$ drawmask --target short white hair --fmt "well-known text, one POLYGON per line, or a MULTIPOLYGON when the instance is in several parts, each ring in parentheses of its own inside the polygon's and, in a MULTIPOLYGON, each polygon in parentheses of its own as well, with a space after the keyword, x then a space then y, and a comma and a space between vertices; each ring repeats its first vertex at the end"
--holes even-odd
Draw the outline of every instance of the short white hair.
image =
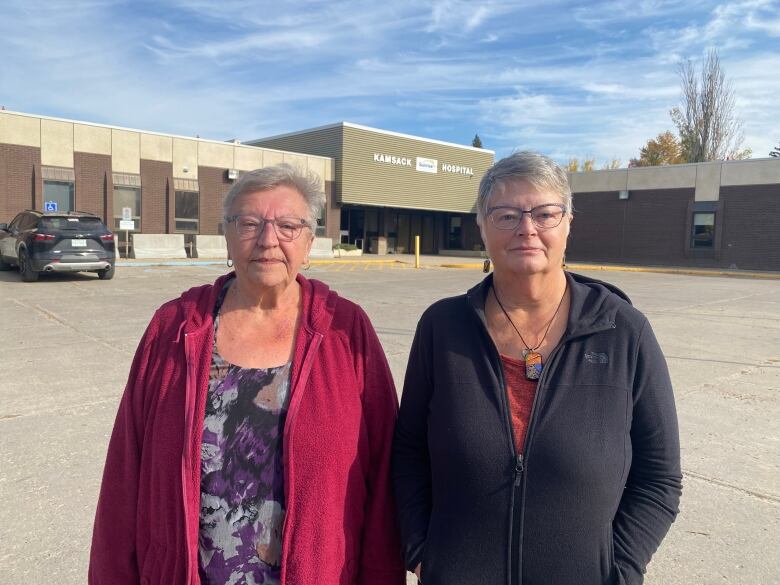
POLYGON ((525 180, 538 189, 547 189, 556 193, 561 197, 567 208, 567 214, 571 215, 573 211, 573 199, 567 173, 551 158, 533 151, 518 151, 494 163, 486 172, 480 181, 477 204, 477 222, 480 226, 487 214, 489 200, 496 186, 505 184, 515 180, 525 180))
POLYGON ((245 194, 270 190, 278 186, 286 186, 294 189, 299 192, 306 202, 309 216, 305 218, 313 231, 316 227, 317 220, 326 202, 326 196, 319 177, 310 171, 303 171, 287 163, 281 163, 276 165, 258 169, 241 174, 239 179, 225 196, 223 203, 223 215, 227 217, 234 201, 238 197, 245 194))

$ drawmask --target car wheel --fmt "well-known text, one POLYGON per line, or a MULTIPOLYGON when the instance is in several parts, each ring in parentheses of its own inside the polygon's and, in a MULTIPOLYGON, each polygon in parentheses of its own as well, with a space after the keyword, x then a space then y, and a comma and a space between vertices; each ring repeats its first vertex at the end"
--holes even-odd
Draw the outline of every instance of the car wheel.
POLYGON ((99 277, 99 279, 104 280, 109 280, 113 278, 115 273, 115 269, 116 268, 112 267, 107 269, 97 271, 97 273, 99 277))
POLYGON ((38 272, 32 269, 26 251, 20 249, 19 254, 19 269, 21 277, 24 282, 34 282, 38 280, 39 274, 38 272))

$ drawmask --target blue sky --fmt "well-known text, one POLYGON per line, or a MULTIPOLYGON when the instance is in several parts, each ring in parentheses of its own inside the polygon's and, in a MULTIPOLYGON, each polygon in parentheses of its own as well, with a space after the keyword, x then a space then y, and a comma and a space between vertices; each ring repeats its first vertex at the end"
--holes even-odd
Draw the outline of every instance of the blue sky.
POLYGON ((245 0, 169 0, 124 2, 108 0, 1 0, 0 5, 0 104, 11 110, 205 138, 245 140, 344 121, 466 145, 479 132, 485 146, 503 156, 519 148, 536 149, 564 162, 571 157, 595 157, 598 165, 617 157, 625 164, 649 138, 673 127, 667 111, 680 100, 676 64, 682 59, 700 59, 711 46, 719 49, 723 66, 735 89, 738 115, 744 120, 744 145, 763 158, 780 140, 780 0, 751 0, 724 2, 645 0, 578 3, 547 1, 508 2, 391 0, 377 3, 356 1, 256 2, 245 0))

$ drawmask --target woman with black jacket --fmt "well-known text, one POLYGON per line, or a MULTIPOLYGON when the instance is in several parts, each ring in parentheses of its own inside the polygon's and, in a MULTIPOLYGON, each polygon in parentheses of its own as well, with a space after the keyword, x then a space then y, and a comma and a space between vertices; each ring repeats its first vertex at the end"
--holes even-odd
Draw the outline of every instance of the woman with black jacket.
POLYGON ((648 322, 623 293, 610 285, 564 271, 563 259, 572 217, 572 199, 566 173, 550 159, 532 152, 519 152, 495 163, 480 182, 477 219, 494 272, 465 294, 437 302, 422 315, 411 350, 394 442, 393 474, 407 569, 415 571, 424 585, 641 584, 647 565, 676 516, 681 489, 678 430, 673 394, 666 363, 648 322))

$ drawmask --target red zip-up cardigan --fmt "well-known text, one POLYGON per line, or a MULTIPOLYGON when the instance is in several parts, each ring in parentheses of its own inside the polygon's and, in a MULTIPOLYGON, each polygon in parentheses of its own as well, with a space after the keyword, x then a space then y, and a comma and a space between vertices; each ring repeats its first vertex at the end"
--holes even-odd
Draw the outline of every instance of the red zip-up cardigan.
MULTIPOLYGON (((302 297, 302 314, 296 337, 291 373, 291 396, 283 437, 286 515, 283 533, 281 573, 282 585, 400 585, 405 581, 389 474, 391 442, 398 406, 393 381, 383 350, 369 320, 361 308, 337 295, 321 282, 298 276, 302 297)), ((90 585, 199 585, 198 566, 201 442, 214 329, 212 314, 216 298, 229 274, 210 285, 196 287, 158 309, 138 346, 111 435, 94 525, 89 572, 90 585)))

